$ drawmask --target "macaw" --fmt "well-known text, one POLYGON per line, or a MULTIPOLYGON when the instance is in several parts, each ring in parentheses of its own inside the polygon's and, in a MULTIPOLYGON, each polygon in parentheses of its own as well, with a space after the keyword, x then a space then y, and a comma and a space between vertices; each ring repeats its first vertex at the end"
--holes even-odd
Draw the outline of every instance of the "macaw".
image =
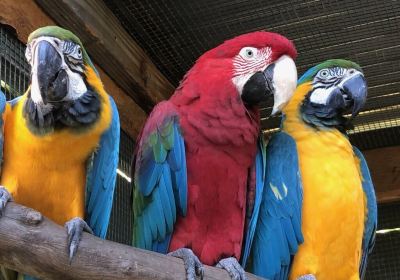
POLYGON ((279 111, 296 89, 297 73, 294 61, 297 52, 292 42, 279 34, 259 31, 242 35, 227 41, 202 55, 187 73, 170 99, 160 103, 154 108, 138 138, 132 167, 134 191, 133 199, 134 217, 134 246, 183 258, 188 279, 195 279, 196 275, 202 275, 202 263, 225 268, 234 279, 245 279, 244 271, 238 262, 241 255, 244 231, 252 231, 250 224, 254 202, 261 194, 255 191, 256 174, 263 176, 262 165, 254 165, 256 154, 263 153, 258 144, 260 119, 257 104, 274 96, 274 112, 279 111))
POLYGON ((10 199, 37 210, 55 222, 66 227, 68 238, 69 258, 72 259, 78 247, 83 230, 102 238, 106 236, 112 206, 118 160, 120 126, 117 108, 112 98, 105 91, 99 76, 80 40, 70 31, 54 26, 40 28, 30 34, 27 45, 26 57, 31 66, 31 82, 26 94, 6 104, 4 95, 1 95, 0 108, 5 108, 2 118, 4 125, 0 150, 2 155, 0 199, 0 214, 10 199))
POLYGON ((245 255, 249 270, 257 275, 271 279, 338 279, 355 280, 362 279, 365 273, 368 256, 373 247, 377 225, 377 208, 374 189, 366 161, 360 151, 351 145, 345 131, 366 102, 367 84, 360 66, 350 61, 339 59, 332 59, 324 62, 310 69, 299 79, 297 88, 292 98, 284 109, 281 131, 272 136, 266 151, 266 170, 264 190, 250 255, 245 255), (344 114, 351 109, 351 114, 349 118, 344 114))

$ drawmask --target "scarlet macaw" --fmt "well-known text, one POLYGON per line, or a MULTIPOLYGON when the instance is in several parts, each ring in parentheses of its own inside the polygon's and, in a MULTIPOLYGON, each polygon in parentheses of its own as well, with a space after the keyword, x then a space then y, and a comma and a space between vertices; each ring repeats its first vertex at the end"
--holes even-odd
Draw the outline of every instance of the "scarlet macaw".
POLYGON ((244 231, 253 232, 255 223, 251 221, 254 206, 261 193, 256 187, 256 176, 264 176, 263 165, 254 165, 257 152, 259 159, 264 151, 257 143, 260 133, 258 104, 274 95, 274 112, 278 112, 294 92, 297 78, 297 71, 293 60, 297 54, 294 45, 286 38, 278 34, 266 32, 256 32, 242 35, 227 41, 202 55, 188 72, 170 99, 157 105, 149 117, 137 141, 133 169, 134 185, 134 246, 163 253, 169 253, 184 260, 188 279, 195 279, 196 274, 202 274, 202 263, 224 267, 234 279, 245 279, 244 271, 238 262, 241 255, 244 231))

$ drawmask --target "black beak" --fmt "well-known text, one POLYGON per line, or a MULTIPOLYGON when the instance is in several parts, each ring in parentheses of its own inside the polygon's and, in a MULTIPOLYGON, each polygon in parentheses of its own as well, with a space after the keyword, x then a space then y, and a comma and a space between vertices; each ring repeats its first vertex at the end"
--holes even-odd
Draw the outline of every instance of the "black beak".
POLYGON ((366 101, 367 97, 367 84, 366 80, 362 74, 358 74, 345 81, 342 87, 343 94, 345 102, 347 106, 352 107, 352 117, 355 117, 360 111, 364 105, 366 101))
POLYGON ((267 101, 269 97, 272 97, 275 91, 273 83, 273 75, 275 64, 271 64, 263 71, 257 72, 251 76, 245 84, 243 88, 241 97, 244 103, 251 105, 258 105, 260 102, 267 101))
POLYGON ((360 73, 348 78, 341 86, 337 86, 331 94, 326 106, 324 107, 324 111, 327 116, 337 114, 337 109, 341 112, 351 109, 353 118, 357 115, 364 105, 366 101, 367 95, 367 84, 364 76, 360 73))
POLYGON ((44 103, 61 101, 68 93, 68 76, 65 70, 61 69, 62 63, 62 59, 57 51, 49 42, 45 41, 39 42, 37 47, 38 57, 37 75, 38 83, 41 95, 44 103))

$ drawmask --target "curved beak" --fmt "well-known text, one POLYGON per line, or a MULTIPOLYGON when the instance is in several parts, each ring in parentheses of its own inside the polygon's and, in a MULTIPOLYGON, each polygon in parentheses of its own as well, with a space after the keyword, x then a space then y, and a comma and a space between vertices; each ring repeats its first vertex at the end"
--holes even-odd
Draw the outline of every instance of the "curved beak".
POLYGON ((246 104, 257 105, 261 102, 266 101, 273 96, 274 98, 274 105, 272 115, 281 110, 288 101, 289 101, 295 90, 297 81, 297 70, 293 59, 286 55, 283 55, 275 62, 269 65, 262 71, 257 72, 250 77, 243 87, 241 98, 246 104))
POLYGON ((341 88, 342 92, 345 102, 346 107, 352 108, 352 117, 355 117, 360 111, 364 105, 366 101, 367 97, 367 83, 365 78, 363 74, 359 72, 345 80, 342 84, 341 88))
POLYGON ((275 64, 271 64, 263 71, 259 71, 252 75, 245 84, 243 88, 241 97, 244 103, 251 105, 257 105, 261 102, 267 101, 269 97, 275 93, 275 89, 273 83, 273 76, 275 64))
POLYGON ((276 113, 281 111, 290 100, 295 92, 297 84, 297 69, 295 63, 292 58, 286 55, 282 55, 275 63, 275 69, 274 67, 273 83, 275 88, 273 109, 271 115, 275 115, 276 113))
POLYGON ((36 66, 36 76, 31 78, 37 79, 37 85, 44 104, 48 102, 60 101, 67 95, 68 91, 68 77, 66 71, 62 69, 63 60, 62 60, 61 56, 52 44, 46 40, 42 40, 35 46, 37 54, 36 64, 37 65, 33 65, 33 69, 36 66))

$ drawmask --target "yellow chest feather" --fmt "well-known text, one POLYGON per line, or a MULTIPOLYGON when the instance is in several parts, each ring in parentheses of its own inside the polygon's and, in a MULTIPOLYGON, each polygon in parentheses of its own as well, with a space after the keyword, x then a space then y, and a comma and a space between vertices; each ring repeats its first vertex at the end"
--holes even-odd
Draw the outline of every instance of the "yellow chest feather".
POLYGON ((7 105, 5 116, 5 124, 4 131, 5 135, 3 161, 1 179, 1 185, 5 186, 11 193, 16 202, 38 210, 51 219, 59 224, 63 224, 73 217, 84 217, 86 174, 86 162, 93 151, 97 148, 101 135, 110 124, 111 116, 110 106, 108 97, 103 90, 101 94, 102 110, 98 121, 85 132, 75 132, 65 129, 42 136, 35 135, 30 131, 25 123, 22 111, 26 95, 12 108, 7 105))
POLYGON ((350 143, 346 137, 336 130, 316 130, 304 124, 299 118, 295 104, 289 104, 285 112, 287 117, 284 124, 284 130, 295 139, 298 151, 299 163, 303 186, 302 230, 305 241, 299 248, 292 267, 290 279, 295 279, 300 276, 310 273, 316 275, 318 280, 331 279, 359 279, 358 271, 361 253, 361 246, 364 224, 365 209, 359 163, 355 157, 350 143))

